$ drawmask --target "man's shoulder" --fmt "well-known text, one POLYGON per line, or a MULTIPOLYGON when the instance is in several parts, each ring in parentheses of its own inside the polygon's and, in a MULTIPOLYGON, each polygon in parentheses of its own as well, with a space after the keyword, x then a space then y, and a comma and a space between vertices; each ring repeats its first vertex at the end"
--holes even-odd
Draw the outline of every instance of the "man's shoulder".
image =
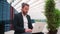
POLYGON ((30 15, 27 15, 27 17, 30 17, 30 15))
POLYGON ((14 15, 18 16, 21 15, 21 11, 20 13, 14 15))
POLYGON ((29 15, 27 14, 27 16, 31 16, 29 15))

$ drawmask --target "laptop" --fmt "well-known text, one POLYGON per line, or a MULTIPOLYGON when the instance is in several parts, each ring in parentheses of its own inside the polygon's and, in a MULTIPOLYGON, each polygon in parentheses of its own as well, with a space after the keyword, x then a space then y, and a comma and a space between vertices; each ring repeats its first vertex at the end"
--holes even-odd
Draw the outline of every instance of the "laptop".
POLYGON ((32 33, 35 33, 42 32, 46 24, 46 23, 41 22, 43 23, 38 22, 40 23, 34 23, 32 33))

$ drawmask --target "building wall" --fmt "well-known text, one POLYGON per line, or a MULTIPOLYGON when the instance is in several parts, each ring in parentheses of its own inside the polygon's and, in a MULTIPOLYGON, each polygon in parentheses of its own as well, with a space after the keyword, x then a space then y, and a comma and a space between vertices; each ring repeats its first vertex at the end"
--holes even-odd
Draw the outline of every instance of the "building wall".
POLYGON ((4 30, 6 31, 10 29, 10 4, 6 1, 8 0, 0 0, 0 21, 4 21, 2 22, 0 22, 0 23, 4 23, 5 25, 4 24, 5 28, 4 26, 5 29, 4 30))

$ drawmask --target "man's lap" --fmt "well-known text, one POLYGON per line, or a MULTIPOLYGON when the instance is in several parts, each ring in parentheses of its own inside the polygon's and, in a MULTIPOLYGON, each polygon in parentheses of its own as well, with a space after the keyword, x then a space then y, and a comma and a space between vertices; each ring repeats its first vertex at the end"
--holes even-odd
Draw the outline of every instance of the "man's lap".
POLYGON ((33 34, 31 33, 16 33, 16 32, 13 34, 33 34))
POLYGON ((31 33, 21 33, 24 34, 33 34, 31 33))

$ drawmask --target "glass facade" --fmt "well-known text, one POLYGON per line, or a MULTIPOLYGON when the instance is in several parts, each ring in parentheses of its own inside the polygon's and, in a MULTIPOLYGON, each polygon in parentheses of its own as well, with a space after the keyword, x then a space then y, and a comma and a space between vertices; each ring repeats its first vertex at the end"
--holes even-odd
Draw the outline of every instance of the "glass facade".
MULTIPOLYGON (((7 31, 7 29, 10 30, 9 28, 10 26, 10 4, 6 1, 8 0, 0 0, 0 21, 3 21, 4 25, 5 23, 4 27, 5 25, 5 31, 7 31)), ((1 24, 2 22, 0 22, 1 24)))

